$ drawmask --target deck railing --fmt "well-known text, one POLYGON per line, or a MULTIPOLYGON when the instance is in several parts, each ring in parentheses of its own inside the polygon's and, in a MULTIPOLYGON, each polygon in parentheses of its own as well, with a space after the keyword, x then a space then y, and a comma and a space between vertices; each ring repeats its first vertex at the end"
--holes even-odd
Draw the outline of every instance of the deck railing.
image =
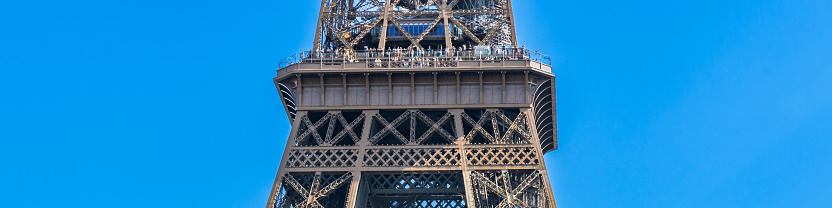
POLYGON ((367 63, 368 68, 388 68, 392 67, 403 68, 451 67, 456 67, 457 61, 482 60, 531 60, 551 66, 551 57, 522 47, 502 46, 476 46, 472 49, 427 50, 392 49, 384 51, 374 50, 356 51, 352 52, 342 51, 331 52, 323 51, 303 51, 286 58, 279 61, 278 68, 281 69, 290 65, 298 63, 319 63, 324 64, 347 63, 367 63))

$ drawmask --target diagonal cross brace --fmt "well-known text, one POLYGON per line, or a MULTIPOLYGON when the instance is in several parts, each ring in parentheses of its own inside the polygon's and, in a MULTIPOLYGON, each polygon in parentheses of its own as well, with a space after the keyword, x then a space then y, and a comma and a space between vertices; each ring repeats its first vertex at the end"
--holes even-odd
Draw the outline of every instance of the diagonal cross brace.
POLYGON ((435 132, 437 132, 450 142, 454 142, 455 138, 449 133, 444 129, 442 127, 449 119, 452 115, 450 112, 447 113, 437 121, 435 122, 422 112, 417 110, 413 112, 417 117, 425 123, 431 126, 424 134, 417 139, 414 143, 419 144, 423 142, 428 138, 435 132))
POLYGON ((320 204, 319 199, 326 196, 330 194, 334 191, 342 186, 353 177, 351 173, 346 173, 337 179, 331 182, 327 185, 319 189, 321 182, 322 178, 319 171, 314 177, 311 187, 308 190, 301 185, 292 175, 287 173, 283 179, 296 191, 302 194, 299 194, 305 201, 300 202, 296 207, 301 208, 311 207, 320 208, 324 208, 324 206, 320 204))
POLYGON ((487 111, 482 114, 479 121, 475 122, 472 118, 465 113, 464 112, 461 114, 464 121, 473 126, 473 129, 465 136, 464 141, 469 143, 478 132, 480 134, 488 140, 493 143, 497 142, 495 138, 481 126, 490 118, 492 113, 487 111))
POLYGON ((472 179, 476 180, 486 186, 489 192, 495 193, 503 199, 497 207, 499 208, 520 206, 518 207, 530 207, 527 203, 521 200, 518 196, 531 186, 540 177, 540 172, 536 171, 523 178, 517 186, 511 189, 509 174, 506 170, 496 179, 502 181, 504 185, 501 186, 490 180, 481 173, 474 171, 471 172, 472 179))
POLYGON ((365 118, 365 114, 361 114, 355 119, 351 122, 347 122, 347 120, 342 116, 344 115, 339 115, 337 118, 339 122, 343 127, 343 130, 338 134, 334 137, 330 143, 336 143, 340 141, 345 135, 350 135, 350 136, 354 142, 358 142, 361 138, 355 133, 354 128, 365 118))
POLYGON ((375 115, 374 118, 386 127, 370 138, 370 143, 374 143, 381 139, 389 133, 391 133, 404 144, 408 144, 409 140, 402 135, 396 128, 403 123, 403 121, 407 119, 410 115, 411 111, 406 111, 391 122, 389 122, 380 115, 375 115))
POLYGON ((526 114, 524 113, 520 113, 513 121, 502 113, 498 111, 497 113, 496 111, 496 117, 498 117, 505 122, 511 122, 511 124, 508 129, 500 140, 504 142, 509 139, 512 134, 512 133, 516 133, 520 135, 527 140, 531 138, 530 133, 520 127, 525 122, 526 114))
POLYGON ((311 134, 319 144, 320 144, 324 143, 324 139, 318 134, 317 130, 324 122, 328 121, 331 116, 331 114, 327 114, 319 120, 314 124, 312 124, 307 115, 301 118, 304 125, 308 127, 307 131, 302 134, 297 138, 296 142, 299 143, 305 141, 307 137, 311 134))

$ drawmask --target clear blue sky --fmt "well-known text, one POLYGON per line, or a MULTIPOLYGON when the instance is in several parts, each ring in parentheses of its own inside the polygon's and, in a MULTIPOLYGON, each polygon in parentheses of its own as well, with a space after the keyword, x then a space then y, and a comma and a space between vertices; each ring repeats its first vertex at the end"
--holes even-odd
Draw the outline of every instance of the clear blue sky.
MULTIPOLYGON (((7 207, 264 207, 290 127, 271 79, 279 59, 311 46, 319 0, 204 1, 32 1, 5 1, 0 8, 0 201, 7 207)), ((560 149, 545 156, 560 208, 637 207, 830 207, 832 203, 832 37, 832 0, 778 0, 616 1, 516 0, 514 6, 520 43, 554 56, 557 77, 560 149)))

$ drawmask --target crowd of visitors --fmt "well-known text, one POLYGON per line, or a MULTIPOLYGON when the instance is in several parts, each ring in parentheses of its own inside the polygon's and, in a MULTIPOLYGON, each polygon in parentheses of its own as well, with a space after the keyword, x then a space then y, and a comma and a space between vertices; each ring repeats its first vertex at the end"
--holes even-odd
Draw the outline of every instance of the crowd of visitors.
POLYGON ((356 50, 352 51, 343 49, 344 48, 333 51, 327 50, 309 51, 305 51, 284 61, 288 65, 296 63, 328 63, 351 62, 363 62, 372 63, 368 67, 401 67, 405 68, 416 67, 428 67, 443 66, 442 63, 449 61, 474 60, 528 60, 536 58, 538 52, 531 52, 524 47, 526 46, 519 47, 507 45, 470 46, 465 45, 458 47, 433 49, 430 45, 426 48, 418 47, 396 47, 385 50, 365 47, 364 50, 356 50))

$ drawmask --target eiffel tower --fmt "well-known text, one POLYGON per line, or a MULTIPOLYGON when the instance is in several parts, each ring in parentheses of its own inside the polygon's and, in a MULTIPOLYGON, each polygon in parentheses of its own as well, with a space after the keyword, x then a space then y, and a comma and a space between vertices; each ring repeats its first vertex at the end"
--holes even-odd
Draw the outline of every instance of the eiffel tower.
POLYGON ((517 45, 511 0, 322 0, 312 49, 294 55, 280 61, 274 82, 292 126, 276 178, 267 203, 267 208, 461 208, 466 207, 509 208, 522 207, 557 208, 542 155, 557 149, 557 129, 555 99, 555 79, 549 57, 517 45))

